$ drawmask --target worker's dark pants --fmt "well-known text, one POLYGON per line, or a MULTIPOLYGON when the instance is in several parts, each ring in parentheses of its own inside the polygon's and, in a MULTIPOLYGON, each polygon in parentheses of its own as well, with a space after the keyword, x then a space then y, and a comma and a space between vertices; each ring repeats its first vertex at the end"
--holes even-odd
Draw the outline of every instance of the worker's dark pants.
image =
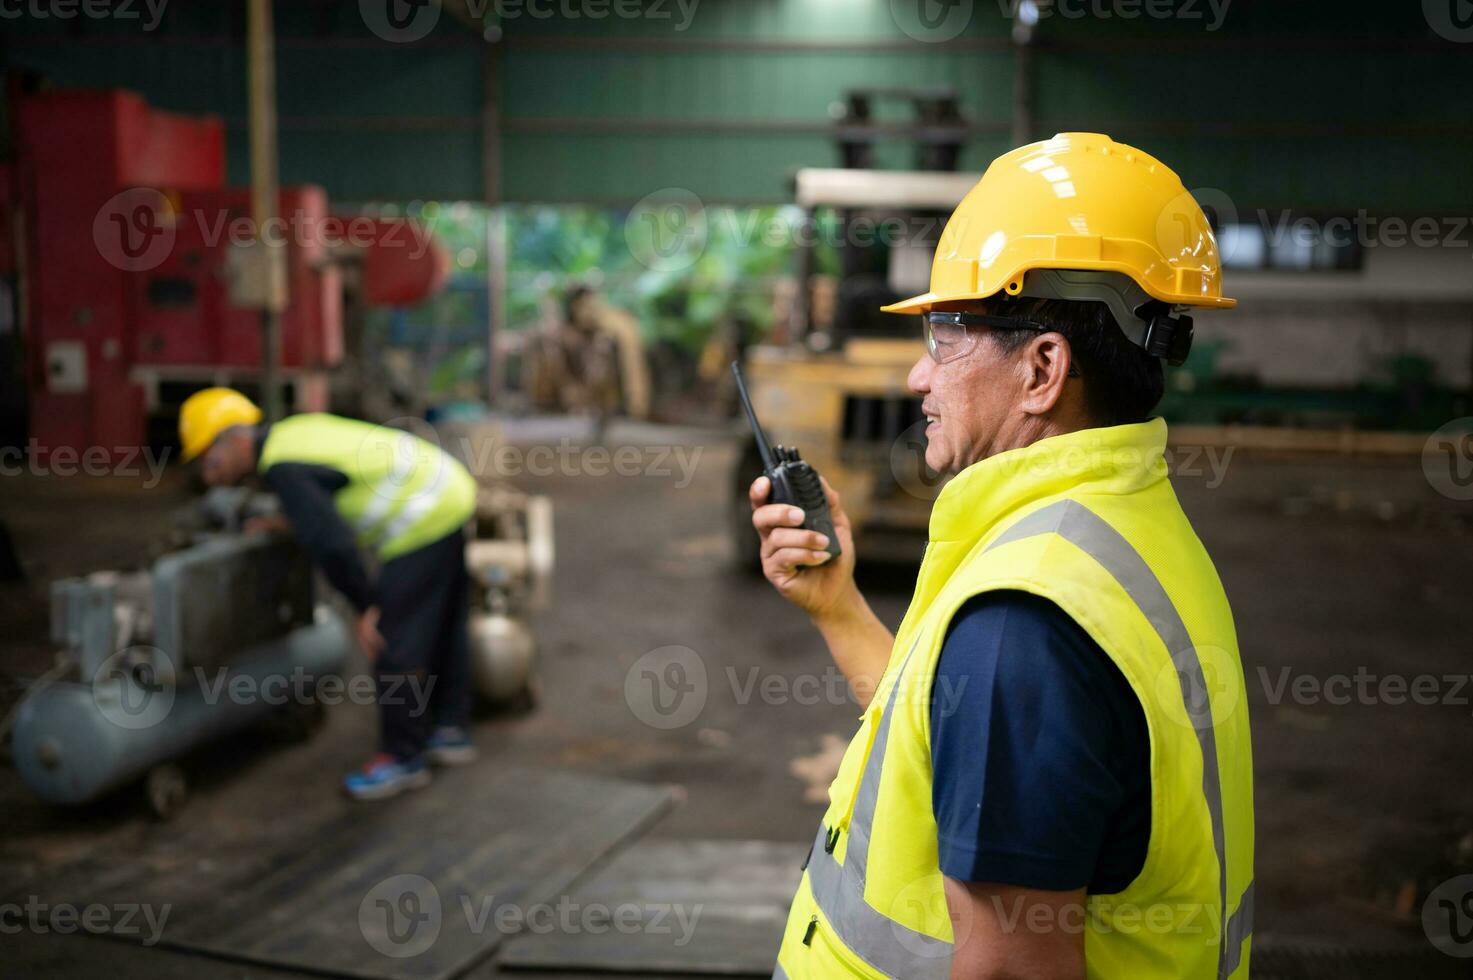
POLYGON ((472 684, 468 634, 469 575, 465 564, 463 531, 459 531, 384 563, 378 580, 379 628, 387 644, 376 663, 381 723, 381 751, 402 759, 419 756, 434 725, 466 726, 470 719, 472 684))

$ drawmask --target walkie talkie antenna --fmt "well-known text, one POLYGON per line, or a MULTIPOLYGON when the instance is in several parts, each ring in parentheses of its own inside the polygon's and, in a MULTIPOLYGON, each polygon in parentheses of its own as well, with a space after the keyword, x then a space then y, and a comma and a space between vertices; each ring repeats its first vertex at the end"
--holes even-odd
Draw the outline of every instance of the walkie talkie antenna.
POLYGON ((772 454, 763 430, 756 416, 746 389, 739 362, 733 361, 731 365, 741 403, 749 420, 762 461, 765 472, 774 469, 775 465, 772 454))

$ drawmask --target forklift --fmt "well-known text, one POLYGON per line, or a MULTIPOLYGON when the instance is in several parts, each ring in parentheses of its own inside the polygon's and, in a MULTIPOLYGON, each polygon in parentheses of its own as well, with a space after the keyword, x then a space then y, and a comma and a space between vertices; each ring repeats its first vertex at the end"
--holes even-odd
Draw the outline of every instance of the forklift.
MULTIPOLYGON (((982 175, 955 171, 966 129, 954 90, 866 89, 847 92, 835 134, 844 166, 798 170, 794 198, 812 225, 822 208, 835 211, 841 274, 831 302, 825 301, 816 267, 814 235, 799 249, 799 287, 790 322, 774 332, 774 340, 746 348, 744 370, 754 407, 773 442, 796 447, 842 496, 858 546, 868 558, 915 559, 943 478, 926 467, 921 400, 905 388, 905 377, 924 347, 915 319, 880 313, 880 306, 925 290, 936 245, 949 215, 982 175), (876 143, 898 136, 911 136, 916 148, 914 170, 876 169, 876 143), (908 125, 880 121, 876 108, 885 101, 910 106, 915 120, 908 125)), ((759 451, 744 431, 730 485, 730 532, 739 568, 760 568, 757 537, 752 530, 747 488, 763 472, 759 451)))

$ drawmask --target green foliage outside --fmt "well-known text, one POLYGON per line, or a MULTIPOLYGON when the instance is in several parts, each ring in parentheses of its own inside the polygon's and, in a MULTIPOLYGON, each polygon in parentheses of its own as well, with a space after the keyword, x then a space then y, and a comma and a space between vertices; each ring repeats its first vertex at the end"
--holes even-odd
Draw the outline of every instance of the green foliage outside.
MULTIPOLYGON (((518 331, 535 327, 549 304, 560 310, 564 294, 577 283, 595 287, 613 304, 629 311, 641 324, 647 346, 662 344, 693 358, 725 321, 742 320, 754 339, 766 336, 772 325, 774 283, 797 272, 799 242, 814 242, 815 272, 837 273, 836 217, 824 212, 810 228, 802 210, 793 206, 703 208, 699 215, 701 234, 688 237, 674 253, 656 256, 641 244, 641 213, 593 206, 510 205, 502 209, 506 249, 505 330, 518 331)), ((480 381, 485 367, 485 317, 490 235, 494 233, 494 209, 473 203, 414 202, 404 206, 385 204, 370 211, 384 217, 407 216, 425 223, 449 252, 452 273, 445 291, 408 311, 371 310, 367 321, 371 344, 377 347, 404 345, 419 349, 431 400, 461 396, 480 381)))
MULTIPOLYGON (((613 304, 629 310, 644 326, 646 343, 666 342, 695 355, 724 319, 739 317, 752 325, 757 336, 764 336, 771 327, 773 282, 797 271, 797 241, 804 240, 803 211, 791 206, 704 208, 700 216, 703 233, 691 236, 673 255, 653 256, 641 245, 646 233, 640 225, 641 213, 584 206, 518 206, 505 208, 508 250, 507 315, 509 329, 522 329, 537 322, 540 304, 551 298, 559 300, 569 287, 579 282, 599 288, 613 304)), ((817 239, 816 270, 833 272, 838 259, 832 246, 834 218, 825 215, 812 237, 817 239)))
MULTIPOLYGON (((763 335, 770 326, 773 281, 797 271, 797 241, 815 239, 815 271, 836 273, 838 255, 832 246, 837 222, 832 213, 819 215, 816 228, 805 230, 803 211, 791 206, 706 208, 703 215, 705 234, 672 262, 649 264, 638 255, 638 230, 626 233, 631 212, 591 206, 510 205, 504 208, 507 253, 506 328, 516 331, 536 324, 544 301, 557 301, 578 282, 597 287, 615 304, 631 311, 645 326, 647 342, 665 340, 691 352, 698 351, 722 318, 741 314, 763 335)), ((489 207, 464 202, 444 203, 412 202, 403 209, 390 203, 374 210, 386 218, 402 214, 423 221, 449 250, 454 280, 485 280, 488 268, 488 237, 493 211, 489 207)), ((444 323, 467 314, 452 290, 423 304, 415 320, 444 323)))
POLYGON ((457 398, 478 398, 483 389, 486 368, 488 243, 492 212, 488 207, 466 202, 413 201, 404 206, 388 203, 368 210, 380 217, 409 217, 426 225, 445 249, 450 263, 450 276, 443 291, 407 310, 372 309, 367 312, 365 325, 371 350, 400 346, 415 349, 427 398, 431 404, 457 398))

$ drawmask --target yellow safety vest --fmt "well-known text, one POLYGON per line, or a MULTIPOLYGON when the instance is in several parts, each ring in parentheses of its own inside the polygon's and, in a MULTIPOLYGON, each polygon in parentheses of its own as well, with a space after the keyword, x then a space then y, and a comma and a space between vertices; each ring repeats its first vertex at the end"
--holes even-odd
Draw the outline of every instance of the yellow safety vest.
POLYGON ((334 494, 335 509, 353 527, 358 540, 385 561, 430 544, 464 525, 475 511, 476 481, 460 462, 431 442, 401 430, 321 413, 308 413, 288 417, 270 427, 257 465, 261 473, 281 461, 325 465, 343 473, 349 482, 334 494))
MULTIPOLYGON (((830 801, 792 906, 774 976, 797 978, 865 977, 948 978, 955 939, 938 862, 929 733, 931 689, 946 627, 958 608, 974 595, 994 589, 1023 590, 1051 600, 1090 634, 1119 667, 1144 708, 1151 745, 1151 835, 1142 871, 1121 893, 1088 895, 1083 908, 1052 925, 1083 931, 1088 977, 1120 980, 1247 977, 1252 927, 1253 814, 1250 736, 1243 675, 1229 606, 1214 567, 1183 513, 1166 476, 1164 421, 1087 430, 1056 437, 973 464, 947 485, 934 506, 927 548, 910 607, 897 633, 889 664, 830 788, 830 801)), ((1039 929, 1024 909, 998 908, 1003 928, 1039 929)))

